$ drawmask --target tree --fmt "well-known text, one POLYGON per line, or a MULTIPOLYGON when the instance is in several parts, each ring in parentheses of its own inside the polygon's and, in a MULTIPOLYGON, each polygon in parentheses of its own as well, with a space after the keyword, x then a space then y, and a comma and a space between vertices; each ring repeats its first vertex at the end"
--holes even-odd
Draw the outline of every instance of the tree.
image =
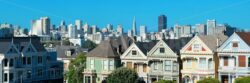
POLYGON ((155 83, 176 83, 176 81, 168 80, 160 80, 156 82, 152 82, 155 83))
POLYGON ((70 39, 64 39, 66 40, 62 40, 62 44, 68 46, 71 44, 69 40, 70 39))
POLYGON ((87 42, 86 40, 82 46, 82 48, 89 48, 91 50, 93 49, 98 45, 93 42, 89 40, 87 40, 87 42))
POLYGON ((250 81, 250 77, 238 77, 240 78, 236 78, 234 83, 249 83, 250 81))
POLYGON ((109 74, 107 79, 107 83, 137 83, 139 77, 138 76, 137 72, 131 69, 123 67, 122 67, 120 68, 119 68, 115 70, 110 74, 109 74))
POLYGON ((69 65, 69 72, 68 70, 65 74, 67 75, 65 75, 66 77, 64 78, 68 79, 68 81, 67 79, 68 83, 82 83, 83 81, 83 76, 82 71, 83 73, 84 69, 86 66, 85 61, 86 63, 86 58, 85 53, 79 53, 75 59, 73 61, 72 59, 69 65))
POLYGON ((206 78, 199 81, 196 83, 219 83, 221 82, 217 79, 209 77, 210 78, 206 78))

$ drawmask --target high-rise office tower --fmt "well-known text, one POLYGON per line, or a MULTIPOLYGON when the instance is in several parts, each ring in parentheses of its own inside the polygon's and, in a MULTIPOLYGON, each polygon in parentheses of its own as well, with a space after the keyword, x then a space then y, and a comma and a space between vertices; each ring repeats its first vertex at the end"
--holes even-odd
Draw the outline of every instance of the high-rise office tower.
POLYGON ((205 34, 206 30, 205 32, 206 28, 205 30, 206 25, 204 24, 196 24, 195 27, 195 32, 201 35, 205 35, 206 33, 205 34))
POLYGON ((112 32, 113 30, 113 25, 111 24, 107 24, 107 26, 108 32, 112 32))
POLYGON ((166 29, 167 27, 167 17, 165 15, 162 15, 158 16, 158 32, 161 32, 163 30, 161 29, 166 29))
POLYGON ((97 26, 98 25, 92 25, 92 34, 94 34, 98 31, 97 26))
POLYGON ((146 38, 147 29, 146 26, 140 26, 140 35, 142 38, 142 40, 145 40, 146 38))
POLYGON ((77 29, 75 25, 71 24, 69 24, 68 27, 68 37, 71 38, 77 38, 77 29))
POLYGON ((75 24, 77 28, 77 30, 81 30, 82 26, 82 21, 80 20, 75 20, 75 24))
POLYGON ((134 16, 132 27, 133 36, 136 36, 137 35, 136 28, 136 20, 134 16))
POLYGON ((122 25, 118 24, 120 25, 117 25, 117 30, 118 34, 123 34, 123 29, 122 25))
POLYGON ((50 26, 51 26, 49 17, 42 17, 40 18, 42 21, 42 29, 43 35, 49 35, 50 33, 50 26))
POLYGON ((206 31, 207 35, 213 35, 215 33, 216 25, 216 20, 207 20, 207 33, 206 31))
POLYGON ((88 23, 85 23, 84 28, 83 26, 84 30, 84 33, 88 33, 91 34, 88 32, 91 32, 91 30, 89 30, 89 26, 88 23))
POLYGON ((32 27, 31 34, 34 35, 49 35, 50 33, 50 29, 51 25, 50 24, 50 19, 47 17, 41 17, 40 19, 36 20, 32 20, 32 27))
POLYGON ((127 32, 128 36, 129 37, 133 37, 133 31, 132 30, 128 30, 128 34, 127 32))
POLYGON ((61 30, 61 33, 67 33, 67 27, 65 23, 65 21, 61 21, 60 26, 59 26, 61 30))

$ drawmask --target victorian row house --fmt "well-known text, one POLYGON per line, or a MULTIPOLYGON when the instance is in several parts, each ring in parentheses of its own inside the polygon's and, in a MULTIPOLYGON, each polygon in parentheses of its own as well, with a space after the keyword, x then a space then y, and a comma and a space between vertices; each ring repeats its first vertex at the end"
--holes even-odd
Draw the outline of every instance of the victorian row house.
POLYGON ((186 44, 191 38, 182 38, 178 39, 175 39, 163 40, 148 42, 138 42, 134 43, 124 52, 120 58, 124 67, 126 67, 134 69, 137 71, 139 77, 143 78, 146 83, 151 83, 155 81, 162 80, 173 80, 179 82, 179 75, 180 77, 179 68, 179 63, 180 61, 179 56, 179 52, 180 48, 186 44))
POLYGON ((214 36, 215 35, 203 36, 199 36, 197 35, 191 39, 180 51, 180 52, 182 63, 183 68, 181 70, 182 77, 182 81, 185 83, 196 83, 197 81, 207 77, 217 78, 217 69, 219 60, 218 59, 216 51, 219 46, 227 39, 227 36, 222 35, 218 35, 214 36))
POLYGON ((24 83, 45 82, 62 82, 63 77, 62 70, 62 63, 58 62, 56 59, 56 51, 47 51, 41 43, 39 38, 35 37, 19 37, 17 38, 12 38, 0 39, 0 67, 0 74, 1 80, 0 78, 0 83, 24 83))
POLYGON ((87 57, 86 63, 86 67, 83 73, 84 79, 84 83, 100 83, 106 80, 107 77, 112 71, 121 66, 121 62, 120 57, 123 52, 133 43, 133 40, 130 38, 126 36, 122 36, 117 39, 112 40, 110 39, 103 41, 94 49, 88 53, 87 53, 86 57, 87 57))
POLYGON ((233 83, 235 79, 236 78, 246 76, 250 76, 250 39, 250 34, 248 31, 247 33, 241 32, 237 32, 230 36, 218 49, 218 55, 220 62, 219 61, 218 75, 218 79, 223 83, 233 83))

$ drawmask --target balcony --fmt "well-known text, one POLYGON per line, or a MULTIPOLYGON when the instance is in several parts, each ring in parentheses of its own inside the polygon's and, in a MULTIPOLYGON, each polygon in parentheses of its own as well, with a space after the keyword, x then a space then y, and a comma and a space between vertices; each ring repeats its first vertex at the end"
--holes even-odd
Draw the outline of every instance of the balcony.
POLYGON ((105 70, 104 70, 100 72, 102 73, 100 74, 107 75, 111 73, 111 71, 105 70))
POLYGON ((149 75, 163 75, 161 76, 166 75, 179 75, 178 71, 172 71, 174 72, 168 71, 151 71, 150 70, 149 75))
POLYGON ((250 71, 250 67, 237 67, 233 66, 235 67, 219 67, 218 71, 221 72, 246 72, 250 71))
POLYGON ((214 74, 215 72, 215 70, 213 69, 201 69, 189 70, 183 69, 185 70, 181 70, 181 73, 188 74, 214 74))

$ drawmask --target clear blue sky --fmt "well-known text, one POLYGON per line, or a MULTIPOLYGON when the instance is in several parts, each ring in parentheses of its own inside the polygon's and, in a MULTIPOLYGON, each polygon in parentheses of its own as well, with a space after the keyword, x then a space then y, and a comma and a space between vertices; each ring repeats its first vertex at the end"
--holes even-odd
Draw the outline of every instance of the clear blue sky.
POLYGON ((107 24, 110 23, 116 26, 118 24, 122 24, 126 30, 131 28, 132 24, 133 17, 136 16, 137 26, 142 25, 146 25, 149 31, 157 31, 157 17, 161 14, 167 15, 168 19, 168 27, 172 26, 177 23, 182 25, 187 24, 193 25, 197 23, 206 23, 206 19, 216 19, 218 23, 227 23, 234 26, 245 28, 250 28, 250 0, 0 0, 0 24, 5 22, 18 25, 21 25, 21 27, 29 28, 32 19, 38 19, 42 16, 49 16, 54 24, 58 25, 61 20, 65 20, 67 24, 73 23, 75 19, 81 19, 84 23, 87 22, 90 24, 95 24, 102 28, 107 24))

